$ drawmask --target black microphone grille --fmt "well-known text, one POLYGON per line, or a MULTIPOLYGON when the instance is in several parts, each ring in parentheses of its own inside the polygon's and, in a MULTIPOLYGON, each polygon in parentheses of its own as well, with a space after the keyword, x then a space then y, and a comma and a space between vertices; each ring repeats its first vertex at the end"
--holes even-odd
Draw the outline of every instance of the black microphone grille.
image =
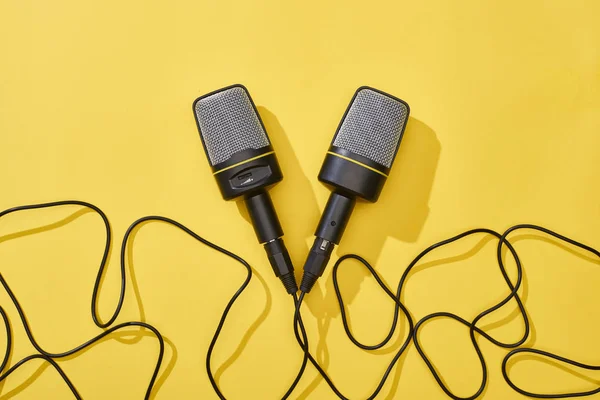
POLYGON ((332 145, 362 156, 390 169, 394 159, 410 112, 408 104, 397 98, 372 88, 363 87, 358 89, 351 103, 348 108, 333 140, 332 145))
POLYGON ((259 149, 270 145, 269 139, 253 102, 246 88, 241 85, 233 85, 208 94, 197 99, 194 104, 194 111, 201 138, 208 156, 211 166, 227 161, 235 153, 249 149, 259 149))

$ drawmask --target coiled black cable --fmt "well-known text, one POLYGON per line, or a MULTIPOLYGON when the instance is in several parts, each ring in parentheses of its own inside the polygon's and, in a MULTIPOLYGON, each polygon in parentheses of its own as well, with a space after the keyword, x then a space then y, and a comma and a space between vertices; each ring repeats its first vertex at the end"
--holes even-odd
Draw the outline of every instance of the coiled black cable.
MULTIPOLYGON (((126 255, 129 239, 136 228, 147 222, 154 221, 162 222, 175 226, 203 244, 231 258, 240 263, 246 268, 247 274, 244 281, 229 301, 222 314, 208 349, 206 357, 206 368, 212 386, 215 392, 221 399, 225 400, 212 373, 211 362, 213 351, 230 310, 235 302, 248 285, 252 277, 252 270, 250 266, 245 260, 233 253, 203 238, 182 224, 170 218, 159 216, 148 216, 140 218, 132 223, 127 230, 121 243, 120 260, 121 283, 118 302, 113 313, 107 321, 102 323, 97 311, 97 302, 101 283, 107 262, 111 244, 111 228, 108 218, 101 209, 90 203, 74 200, 20 206, 0 212, 0 218, 8 214, 19 211, 70 205, 82 206, 93 210, 102 218, 106 231, 106 242, 100 265, 93 288, 91 304, 91 313, 94 323, 100 328, 105 330, 100 334, 73 349, 59 353, 46 352, 36 341, 23 310, 15 295, 4 278, 0 273, 0 283, 8 294, 19 315, 29 341, 39 353, 24 358, 4 372, 10 357, 12 346, 12 337, 9 319, 4 309, 0 306, 0 313, 6 329, 7 345, 4 357, 0 367, 0 383, 9 376, 22 365, 34 359, 41 359, 51 364, 56 370, 77 400, 82 398, 71 381, 55 360, 75 354, 91 346, 112 333, 125 327, 138 326, 148 329, 155 335, 159 342, 159 353, 156 365, 145 395, 145 399, 149 399, 159 372, 164 354, 164 339, 158 330, 150 324, 135 321, 122 323, 109 328, 118 317, 123 305, 126 287, 126 255)), ((300 380, 307 364, 307 359, 305 355, 300 369, 296 377, 283 398, 287 399, 300 380)), ((293 298, 295 305, 298 300, 295 294, 293 298)), ((304 338, 307 334, 303 330, 304 338)))
MULTIPOLYGON (((126 248, 130 236, 137 227, 142 224, 151 221, 161 221, 173 225, 186 233, 198 241, 214 250, 226 255, 244 266, 247 273, 244 281, 228 302, 220 318, 219 322, 211 340, 206 356, 205 364, 207 372, 212 388, 220 399, 226 400, 213 375, 211 364, 211 360, 214 349, 231 308, 250 282, 252 277, 252 268, 243 258, 203 238, 182 224, 170 218, 159 216, 147 216, 139 219, 132 223, 125 233, 122 244, 121 253, 121 262, 123 266, 125 262, 126 248)), ((300 369, 292 384, 284 395, 282 399, 287 399, 291 394, 301 378, 307 364, 307 358, 305 355, 300 369)), ((295 304, 298 302, 295 293, 293 299, 295 304)))
POLYGON ((427 315, 417 322, 413 335, 413 341, 418 352, 442 390, 451 398, 457 400, 472 400, 481 395, 487 383, 487 366, 482 352, 474 334, 477 333, 496 345, 505 348, 514 348, 524 343, 529 336, 530 326, 526 311, 517 293, 522 281, 522 268, 520 260, 514 248, 506 239, 506 234, 501 235, 494 231, 486 229, 475 229, 456 236, 431 247, 421 254, 407 269, 404 273, 399 286, 401 288, 410 272, 423 255, 434 249, 453 242, 467 236, 479 233, 485 233, 490 234, 498 238, 497 259, 501 272, 511 292, 503 300, 480 313, 470 322, 453 313, 445 312, 438 312, 427 315), (419 328, 427 321, 441 317, 451 318, 468 327, 471 341, 479 359, 482 371, 481 383, 478 389, 473 395, 465 397, 457 396, 446 386, 433 364, 426 355, 419 342, 418 335, 419 328), (516 301, 525 326, 523 337, 514 343, 504 343, 497 340, 476 326, 477 322, 487 315, 499 309, 509 302, 513 297, 516 301), (517 267, 517 283, 513 285, 509 278, 502 260, 502 247, 504 243, 511 252, 517 267))
MULTIPOLYGON (((401 309, 409 324, 408 334, 406 338, 388 366, 375 390, 367 399, 373 399, 378 395, 398 360, 408 346, 411 340, 411 334, 414 328, 414 324, 409 312, 396 295, 390 291, 370 264, 360 256, 353 254, 342 256, 335 264, 333 270, 333 277, 336 294, 341 309, 344 328, 350 339, 354 344, 363 349, 368 350, 374 350, 382 347, 389 342, 396 328, 399 310, 401 309), (356 340, 349 327, 345 313, 342 297, 339 288, 337 273, 340 263, 344 260, 351 258, 359 260, 371 273, 379 285, 384 291, 395 303, 395 311, 394 318, 390 332, 384 340, 377 344, 373 345, 365 345, 356 340)), ((328 384, 334 393, 340 398, 345 400, 349 399, 340 392, 327 374, 314 357, 310 354, 307 338, 305 333, 301 339, 298 329, 304 330, 300 312, 300 307, 305 294, 302 292, 297 303, 294 318, 294 331, 298 342, 311 362, 328 384)))
MULTIPOLYGON (((555 398, 583 397, 595 394, 600 393, 600 386, 595 389, 587 391, 556 393, 536 393, 525 390, 519 387, 510 379, 507 368, 507 364, 510 358, 521 353, 528 354, 534 354, 545 357, 570 365, 584 369, 591 370, 600 370, 600 365, 590 365, 578 362, 550 352, 532 348, 520 348, 510 351, 504 358, 502 364, 502 373, 505 380, 510 387, 519 393, 534 398, 540 398, 544 399, 555 398)), ((592 254, 600 259, 600 252, 594 248, 545 228, 535 225, 525 224, 514 226, 506 231, 503 236, 505 238, 511 233, 517 230, 524 229, 537 230, 588 252, 592 254)))
MULTIPOLYGON (((412 339, 419 354, 426 364, 439 387, 451 398, 457 400, 471 400, 481 396, 487 383, 487 366, 482 352, 476 340, 475 333, 482 336, 495 345, 504 348, 514 348, 505 357, 502 363, 502 373, 507 383, 516 391, 524 395, 535 398, 555 398, 580 397, 600 393, 600 388, 583 392, 556 393, 543 394, 531 392, 520 388, 510 379, 507 369, 508 360, 515 355, 521 353, 532 353, 547 357, 578 367, 590 370, 600 370, 600 366, 587 365, 541 350, 526 348, 517 348, 527 341, 530 331, 530 324, 525 307, 517 293, 522 283, 523 275, 521 262, 516 251, 507 238, 510 233, 520 229, 532 229, 545 233, 589 252, 600 258, 600 252, 588 246, 546 228, 530 224, 519 224, 508 229, 502 234, 486 228, 470 230, 430 246, 415 257, 405 270, 399 282, 395 295, 390 291, 370 264, 363 258, 355 254, 348 254, 339 258, 333 268, 333 283, 341 314, 343 327, 350 341, 360 348, 366 350, 379 349, 389 342, 396 329, 400 309, 408 321, 409 327, 407 337, 392 360, 372 395, 367 398, 372 399, 379 393, 395 364, 412 339), (447 312, 436 312, 427 315, 414 324, 408 311, 401 301, 402 289, 411 271, 423 257, 436 249, 454 242, 468 236, 481 233, 492 235, 498 239, 497 254, 498 265, 510 292, 503 300, 481 312, 470 322, 455 314, 447 312), (418 337, 419 330, 427 321, 443 317, 453 319, 468 327, 471 341, 480 361, 482 372, 481 384, 473 395, 465 397, 456 396, 447 386, 423 350, 418 337), (392 323, 388 334, 381 342, 374 345, 366 345, 357 340, 350 329, 342 295, 339 288, 338 270, 342 262, 349 259, 358 260, 368 269, 384 292, 394 300, 394 313, 392 323), (506 305, 511 299, 515 300, 524 323, 524 330, 520 339, 512 343, 505 343, 494 338, 478 327, 477 323, 485 316, 490 314, 506 305), (502 257, 502 246, 507 247, 515 261, 517 269, 516 283, 512 283, 507 273, 502 257)), ((296 338, 304 352, 334 393, 341 399, 348 399, 337 388, 331 379, 310 353, 306 335, 300 336, 297 329, 302 326, 300 307, 305 294, 301 293, 294 315, 294 327, 296 338)))
POLYGON ((0 273, 0 283, 6 291, 18 313, 29 340, 39 354, 32 355, 22 359, 7 371, 3 373, 9 358, 12 347, 12 340, 9 320, 4 309, 0 308, 7 334, 7 347, 3 363, 0 366, 0 383, 22 365, 34 359, 41 359, 49 363, 55 368, 76 398, 81 399, 80 395, 73 384, 55 360, 75 354, 91 346, 112 333, 125 327, 138 326, 150 330, 157 338, 159 342, 159 352, 156 364, 145 395, 145 399, 149 399, 161 366, 164 353, 164 343, 163 338, 159 331, 151 325, 144 322, 134 321, 122 323, 107 329, 117 318, 123 305, 126 280, 124 262, 121 263, 121 287, 118 302, 115 310, 106 323, 100 322, 97 310, 97 299, 100 285, 107 262, 111 244, 111 229, 109 221, 104 212, 96 206, 87 202, 75 200, 61 201, 28 205, 11 208, 0 212, 0 218, 11 213, 20 211, 70 205, 82 206, 93 210, 102 218, 106 231, 106 238, 104 250, 99 269, 94 285, 91 304, 91 312, 93 321, 99 328, 106 329, 100 334, 78 346, 65 352, 53 353, 44 350, 35 339, 24 312, 15 295, 4 277, 0 273))
MULTIPOLYGON (((541 232, 591 253, 600 259, 600 251, 543 227, 530 224, 514 225, 501 234, 489 229, 473 229, 437 243, 422 251, 406 268, 400 280, 395 294, 387 287, 371 265, 363 258, 354 254, 348 254, 338 259, 333 268, 333 283, 341 314, 344 329, 350 341, 360 348, 366 350, 380 349, 390 341, 396 330, 401 310, 408 323, 407 334, 400 347, 392 359, 375 389, 368 399, 374 399, 380 392, 394 367, 412 340, 418 352, 440 387, 449 397, 459 400, 473 400, 481 395, 487 383, 487 366, 482 352, 476 340, 476 333, 497 346, 512 349, 504 358, 501 366, 503 377, 512 389, 523 395, 535 398, 559 398, 588 396, 600 392, 600 387, 587 391, 559 393, 536 393, 520 388, 509 378, 508 361, 514 356, 521 353, 534 354, 587 370, 600 370, 600 366, 584 364, 546 351, 530 348, 518 348, 529 338, 530 324, 524 305, 517 293, 522 283, 523 273, 519 256, 507 237, 516 230, 529 229, 541 232), (426 315, 415 324, 409 311, 401 300, 402 290, 412 270, 424 256, 436 249, 474 234, 489 234, 498 239, 497 252, 497 263, 510 292, 503 300, 481 312, 470 322, 455 314, 447 312, 437 312, 426 315), (426 322, 438 318, 451 318, 468 327, 471 341, 480 361, 482 373, 481 383, 476 393, 466 397, 459 397, 448 388, 420 344, 418 331, 426 322), (349 259, 358 260, 368 269, 384 292, 394 301, 393 319, 388 333, 382 341, 371 345, 360 342, 351 331, 339 285, 338 272, 343 262, 349 259), (524 330, 520 339, 511 343, 500 342, 477 326, 481 319, 506 305, 513 298, 516 302, 524 324, 524 330), (502 258, 503 245, 509 250, 516 264, 517 276, 515 283, 510 280, 502 258)), ((224 254, 242 264, 247 272, 245 280, 226 305, 210 343, 206 356, 206 368, 212 387, 219 398, 225 399, 216 382, 211 369, 211 357, 229 312, 252 278, 252 268, 245 260, 233 253, 203 238, 182 224, 167 217, 149 216, 138 219, 128 227, 121 244, 120 263, 121 284, 118 302, 113 312, 106 322, 102 322, 97 311, 97 304, 100 286, 105 271, 111 244, 111 229, 107 216, 98 207, 83 201, 69 200, 16 207, 0 212, 0 217, 19 211, 69 205, 76 205, 92 209, 102 218, 106 231, 105 247, 92 292, 91 307, 92 320, 103 332, 71 350, 55 353, 45 351, 35 339, 24 312, 15 295, 4 277, 0 273, 0 283, 9 296, 24 327, 27 337, 38 353, 25 357, 5 371, 10 357, 13 342, 8 314, 0 305, 0 313, 6 329, 7 346, 0 368, 0 383, 21 366, 32 360, 41 359, 52 365, 77 399, 82 397, 56 360, 78 353, 116 331, 127 327, 136 326, 150 330, 159 341, 159 350, 156 365, 145 394, 145 400, 150 397, 161 366, 164 354, 164 340, 159 331, 151 325, 141 321, 131 321, 113 325, 122 309, 126 287, 125 258, 129 238, 136 228, 149 221, 158 221, 173 225, 212 249, 224 254)), ((308 341, 300 310, 305 294, 301 293, 299 297, 292 295, 295 307, 294 318, 294 334, 303 351, 304 357, 299 371, 283 398, 289 397, 300 380, 309 360, 313 364, 336 395, 342 399, 347 399, 338 389, 324 370, 310 353, 308 341)))

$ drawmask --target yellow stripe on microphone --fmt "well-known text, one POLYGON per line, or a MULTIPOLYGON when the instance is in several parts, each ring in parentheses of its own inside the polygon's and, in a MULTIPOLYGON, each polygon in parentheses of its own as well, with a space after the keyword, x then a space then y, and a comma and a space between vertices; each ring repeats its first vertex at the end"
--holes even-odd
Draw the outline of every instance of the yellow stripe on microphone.
POLYGON ((370 166, 350 158, 330 151, 327 152, 327 153, 343 159, 351 162, 361 166, 379 174, 387 178, 389 176, 384 173, 370 166))
POLYGON ((274 153, 274 151, 270 151, 270 152, 265 153, 248 159, 237 163, 219 170, 213 173, 213 175, 216 175, 227 170, 231 169, 244 164, 255 160, 269 155, 274 153))

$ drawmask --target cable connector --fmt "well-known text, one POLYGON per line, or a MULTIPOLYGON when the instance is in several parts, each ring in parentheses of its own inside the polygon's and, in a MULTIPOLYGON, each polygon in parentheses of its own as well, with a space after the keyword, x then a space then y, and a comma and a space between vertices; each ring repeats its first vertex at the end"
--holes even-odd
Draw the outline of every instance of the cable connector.
POLYGON ((309 293, 319 277, 323 274, 335 245, 331 242, 323 238, 317 237, 314 242, 304 266, 304 272, 300 287, 301 292, 305 293, 309 293))
POLYGON ((288 294, 294 294, 299 290, 295 279, 293 265, 291 259, 283 241, 282 238, 277 238, 264 244, 264 247, 271 265, 276 276, 280 279, 288 294))

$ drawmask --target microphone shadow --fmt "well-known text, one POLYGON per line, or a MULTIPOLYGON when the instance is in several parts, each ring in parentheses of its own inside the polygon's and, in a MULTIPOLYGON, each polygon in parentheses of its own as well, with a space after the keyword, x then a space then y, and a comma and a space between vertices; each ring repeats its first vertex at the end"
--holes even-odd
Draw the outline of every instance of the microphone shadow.
MULTIPOLYGON (((316 225, 321 213, 310 181, 305 175, 303 170, 285 131, 278 119, 271 111, 261 105, 257 108, 275 152, 284 176, 282 181, 269 190, 279 219, 284 232, 284 241, 293 263, 297 282, 299 283, 302 275, 304 262, 309 250, 308 239, 312 240, 316 225)), ((289 302, 289 296, 279 283, 270 283, 278 281, 267 266, 268 286, 274 285, 277 289, 274 294, 276 301, 289 302)), ((243 200, 238 198, 236 204, 240 213, 249 224, 252 224, 243 200)), ((301 357, 301 350, 299 346, 292 348, 292 354, 301 357)), ((290 329, 292 324, 293 307, 290 301, 290 329)), ((263 286, 268 293, 267 284, 262 280, 263 286)), ((263 265, 268 266, 265 256, 263 265)), ((324 318, 326 314, 322 314, 320 318, 324 318)))
MULTIPOLYGON (((341 244, 336 251, 338 256, 350 252, 357 252, 375 265, 386 242, 389 237, 406 242, 414 242, 418 239, 429 213, 428 203, 440 154, 441 147, 434 131, 423 122, 410 117, 394 166, 377 203, 358 201, 341 244)), ((269 191, 284 231, 284 240, 294 264, 298 283, 302 275, 302 269, 321 213, 310 181, 305 175, 283 128, 274 114, 264 107, 258 106, 258 110, 277 156, 284 175, 284 180, 269 191)), ((322 278, 326 282, 324 293, 317 284, 306 298, 305 303, 317 322, 318 342, 312 344, 313 354, 325 370, 329 364, 329 355, 326 345, 331 319, 339 318, 340 313, 331 277, 331 261, 322 278)), ((341 291, 347 304, 351 304, 367 275, 366 269, 358 267, 345 271, 341 291)), ((318 375, 299 395, 298 399, 308 399, 323 379, 318 375)), ((241 215, 251 224, 243 199, 238 199, 236 203, 241 215)), ((282 290, 277 296, 287 296, 282 290)))
MULTIPOLYGON (((429 200, 441 151, 441 146, 433 129, 417 119, 410 117, 391 172, 376 204, 358 200, 340 244, 336 251, 337 256, 349 253, 357 253, 367 260, 375 267, 388 238, 411 243, 418 239, 429 214, 429 200)), ((317 284, 306 298, 305 303, 318 321, 319 339, 316 346, 312 345, 313 354, 325 370, 329 364, 329 355, 326 343, 331 321, 340 317, 340 311, 333 284, 331 269, 334 262, 330 262, 322 278, 326 280, 324 293, 317 284)), ((356 262, 348 262, 340 282, 340 290, 346 305, 350 305, 357 295, 364 280, 368 275, 368 270, 356 262)), ((297 399, 307 399, 323 379, 318 375, 300 395, 297 399)), ((311 229, 317 225, 320 214, 312 220, 311 229)), ((398 342, 392 347, 391 351, 401 344, 398 342)))
POLYGON ((365 201, 358 201, 345 234, 338 249, 338 253, 358 252, 372 263, 376 263, 388 237, 411 243, 417 240, 429 214, 429 199, 440 155, 441 147, 434 131, 422 122, 410 116, 409 121, 394 164, 377 203, 373 204, 365 201))
MULTIPOLYGON (((310 181, 305 175, 301 167, 300 163, 282 126, 275 115, 265 107, 257 106, 258 111, 274 149, 284 176, 282 181, 269 190, 284 232, 284 241, 294 265, 296 278, 299 284, 302 274, 302 268, 309 249, 307 238, 312 237, 318 220, 320 216, 320 211, 310 181)), ((236 200, 240 214, 251 224, 243 199, 236 200)), ((283 295, 288 296, 284 291, 280 291, 283 295)))

